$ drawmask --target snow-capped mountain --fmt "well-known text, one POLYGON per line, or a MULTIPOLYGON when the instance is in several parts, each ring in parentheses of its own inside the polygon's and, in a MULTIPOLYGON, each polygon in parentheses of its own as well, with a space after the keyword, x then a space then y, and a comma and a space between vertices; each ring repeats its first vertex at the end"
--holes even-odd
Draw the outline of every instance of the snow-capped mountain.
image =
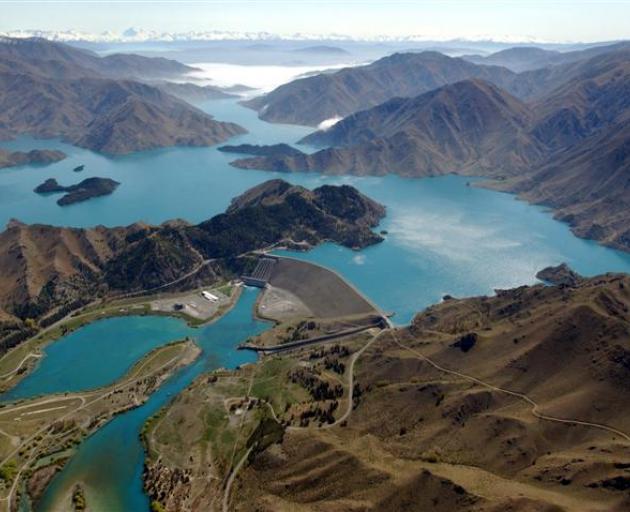
POLYGON ((273 33, 264 31, 252 32, 214 30, 202 31, 172 32, 162 32, 131 27, 121 32, 109 31, 98 33, 92 33, 75 30, 49 31, 45 30, 15 30, 0 32, 0 36, 19 38, 39 37, 55 41, 72 42, 83 42, 122 43, 156 41, 207 41, 240 40, 262 41, 271 40, 312 41, 324 40, 380 42, 428 42, 430 41, 455 43, 470 42, 507 43, 514 44, 540 44, 565 43, 569 41, 549 41, 530 36, 516 36, 512 35, 500 36, 479 35, 463 39, 459 38, 439 37, 432 35, 414 34, 398 36, 384 35, 375 35, 359 37, 335 33, 322 34, 298 32, 289 34, 273 33))

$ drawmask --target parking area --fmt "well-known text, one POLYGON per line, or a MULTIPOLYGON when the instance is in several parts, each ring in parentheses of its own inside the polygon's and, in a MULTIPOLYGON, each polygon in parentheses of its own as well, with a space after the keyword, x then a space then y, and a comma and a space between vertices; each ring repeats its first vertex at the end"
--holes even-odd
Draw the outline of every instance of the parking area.
POLYGON ((170 313, 180 313, 201 321, 209 319, 216 314, 220 307, 229 304, 230 298, 218 289, 209 289, 198 290, 182 295, 161 298, 151 301, 150 306, 152 311, 170 313), (216 300, 204 297, 203 291, 207 292, 210 296, 216 298, 216 300))

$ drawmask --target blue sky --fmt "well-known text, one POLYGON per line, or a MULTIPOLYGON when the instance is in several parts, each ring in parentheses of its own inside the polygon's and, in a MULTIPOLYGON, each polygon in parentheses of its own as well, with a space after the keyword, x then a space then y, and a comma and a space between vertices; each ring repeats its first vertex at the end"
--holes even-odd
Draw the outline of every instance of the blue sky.
POLYGON ((0 31, 22 29, 63 30, 72 29, 95 33, 107 30, 120 31, 132 26, 150 30, 174 32, 216 30, 328 33, 335 32, 354 36, 423 34, 430 37, 443 38, 470 37, 479 35, 500 36, 529 36, 545 40, 562 41, 591 41, 630 38, 630 0, 591 1, 537 0, 522 1, 518 0, 444 0, 440 1, 400 0, 361 1, 349 0, 305 0, 157 1, 128 0, 110 1, 60 1, 0 0, 0 31))

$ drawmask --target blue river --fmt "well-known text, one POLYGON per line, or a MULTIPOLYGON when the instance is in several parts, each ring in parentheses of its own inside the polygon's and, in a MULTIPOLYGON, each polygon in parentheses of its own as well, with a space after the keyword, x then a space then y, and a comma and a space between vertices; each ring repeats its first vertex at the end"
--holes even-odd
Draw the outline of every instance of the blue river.
MULTIPOLYGON (((536 272, 545 266, 566 262, 585 276, 609 271, 630 272, 630 256, 573 236, 567 225, 557 222, 547 210, 516 200, 513 196, 474 187, 474 180, 453 176, 425 179, 406 179, 395 176, 375 177, 325 177, 318 174, 289 174, 234 169, 228 163, 235 157, 212 148, 173 148, 111 158, 53 140, 35 141, 25 136, 0 146, 13 149, 56 148, 68 153, 68 159, 49 166, 29 166, 0 170, 0 225, 14 218, 30 223, 39 222, 67 226, 122 225, 140 220, 155 223, 178 217, 196 223, 223 211, 234 196, 263 181, 279 177, 310 188, 326 183, 348 183, 387 206, 387 215, 378 229, 387 232, 384 243, 356 252, 329 243, 295 256, 331 267, 352 282, 384 310, 395 314, 395 323, 406 324, 417 311, 441 299, 442 295, 466 296, 492 293, 496 289, 534 283, 536 272), (66 185, 92 176, 110 177, 122 183, 113 195, 66 207, 58 207, 53 196, 39 196, 32 190, 50 176, 66 185), (86 165, 82 173, 72 172, 77 165, 86 165)), ((83 443, 69 464, 53 481, 37 510, 51 510, 77 481, 85 482, 92 511, 146 510, 148 506, 140 482, 143 456, 138 434, 144 421, 204 370, 221 366, 234 367, 252 357, 234 350, 235 344, 267 327, 251 318, 255 291, 247 290, 232 312, 214 324, 194 331, 178 320, 155 317, 130 317, 104 320, 85 327, 50 345, 36 370, 1 399, 14 399, 61 391, 79 391, 113 382, 147 352, 169 340, 188 335, 194 337, 203 349, 201 360, 177 374, 142 407, 121 415, 83 443)), ((230 100, 210 102, 202 107, 218 119, 238 122, 250 132, 230 140, 230 144, 246 143, 265 144, 281 142, 294 143, 309 132, 309 128, 263 123, 253 113, 230 100)))

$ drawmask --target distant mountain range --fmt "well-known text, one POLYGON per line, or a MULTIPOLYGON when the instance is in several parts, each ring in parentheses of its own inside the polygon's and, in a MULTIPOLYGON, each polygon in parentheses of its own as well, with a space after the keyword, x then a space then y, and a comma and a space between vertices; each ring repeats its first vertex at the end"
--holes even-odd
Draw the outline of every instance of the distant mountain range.
POLYGON ((346 116, 357 111, 371 107, 398 96, 409 97, 418 95, 446 84, 469 78, 481 78, 507 87, 513 79, 514 73, 504 68, 476 65, 462 59, 448 57, 438 52, 395 54, 381 59, 369 65, 348 68, 332 73, 318 74, 282 85, 268 94, 248 100, 242 104, 258 111, 260 118, 266 121, 316 126, 327 119, 346 116))
POLYGON ((630 48, 630 42, 620 42, 612 45, 598 45, 591 48, 563 52, 531 46, 515 47, 502 50, 487 56, 473 55, 465 55, 461 58, 477 64, 493 65, 502 66, 516 72, 526 71, 575 62, 597 56, 611 51, 630 48))
POLYGON ((486 176, 497 179, 491 187, 519 193, 528 200, 554 207, 558 217, 570 223, 576 233, 625 250, 630 250, 630 180, 628 176, 630 147, 630 47, 615 44, 607 49, 588 50, 571 62, 517 74, 505 68, 473 64, 432 53, 397 55, 383 59, 369 66, 294 81, 250 102, 249 106, 262 106, 260 114, 265 120, 284 119, 285 111, 295 123, 299 119, 308 124, 316 121, 314 104, 352 110, 363 96, 370 103, 369 94, 363 95, 362 80, 368 80, 376 90, 375 97, 398 93, 408 84, 418 88, 430 85, 465 73, 479 75, 479 69, 485 69, 485 76, 475 76, 413 97, 389 99, 379 105, 348 115, 330 128, 318 131, 303 139, 303 143, 329 147, 311 154, 259 156, 237 160, 234 166, 291 171, 321 171, 326 173, 383 174, 392 172, 406 176, 431 176, 449 173, 486 176), (359 81, 352 100, 345 101, 355 80, 359 81), (290 110, 283 110, 284 103, 291 105, 290 110), (389 78, 379 82, 380 75, 389 78))
POLYGON ((317 45, 315 46, 311 46, 300 48, 293 50, 294 52, 299 53, 324 54, 331 54, 342 55, 349 54, 349 52, 342 48, 334 46, 328 45, 317 45))
POLYGON ((119 154, 175 145, 204 146, 222 142, 234 135, 244 133, 244 129, 233 123, 217 122, 210 116, 168 93, 172 92, 179 96, 206 94, 216 95, 221 92, 191 85, 150 85, 137 81, 137 76, 146 81, 180 76, 195 69, 172 60, 119 54, 100 58, 91 52, 40 39, 14 40, 0 40, 0 138, 10 138, 26 133, 44 138, 59 137, 76 145, 104 153, 119 154))
POLYGON ((580 63, 595 57, 630 48, 630 43, 620 43, 608 46, 602 46, 574 52, 562 53, 529 48, 515 48, 483 58, 454 58, 435 51, 397 53, 380 59, 366 66, 348 67, 332 73, 321 73, 287 83, 266 94, 242 103, 257 111, 261 119, 271 122, 299 124, 316 127, 322 122, 332 118, 343 117, 379 104, 396 97, 412 97, 450 83, 473 78, 486 80, 525 100, 533 100, 565 82, 572 76, 581 73, 580 63), (510 62, 512 67, 533 67, 537 68, 520 74, 506 67, 506 61, 510 62), (557 56, 558 66, 548 66, 548 55, 557 56), (493 65, 493 58, 502 64, 493 65), (525 56, 532 55, 536 56, 526 60, 525 56), (481 62, 474 63, 470 59, 481 62))
POLYGON ((381 34, 367 35, 360 37, 339 33, 307 33, 303 32, 285 33, 277 33, 265 31, 214 30, 200 31, 170 32, 150 30, 135 27, 131 27, 123 31, 108 31, 97 33, 75 30, 20 30, 0 31, 0 36, 18 38, 40 37, 55 41, 110 42, 140 42, 161 41, 165 42, 186 41, 308 41, 326 42, 335 41, 360 42, 413 42, 462 44, 473 42, 510 44, 543 44, 573 46, 577 43, 570 43, 559 41, 552 41, 524 35, 497 35, 480 34, 476 36, 467 38, 438 38, 421 34, 391 35, 381 34))

